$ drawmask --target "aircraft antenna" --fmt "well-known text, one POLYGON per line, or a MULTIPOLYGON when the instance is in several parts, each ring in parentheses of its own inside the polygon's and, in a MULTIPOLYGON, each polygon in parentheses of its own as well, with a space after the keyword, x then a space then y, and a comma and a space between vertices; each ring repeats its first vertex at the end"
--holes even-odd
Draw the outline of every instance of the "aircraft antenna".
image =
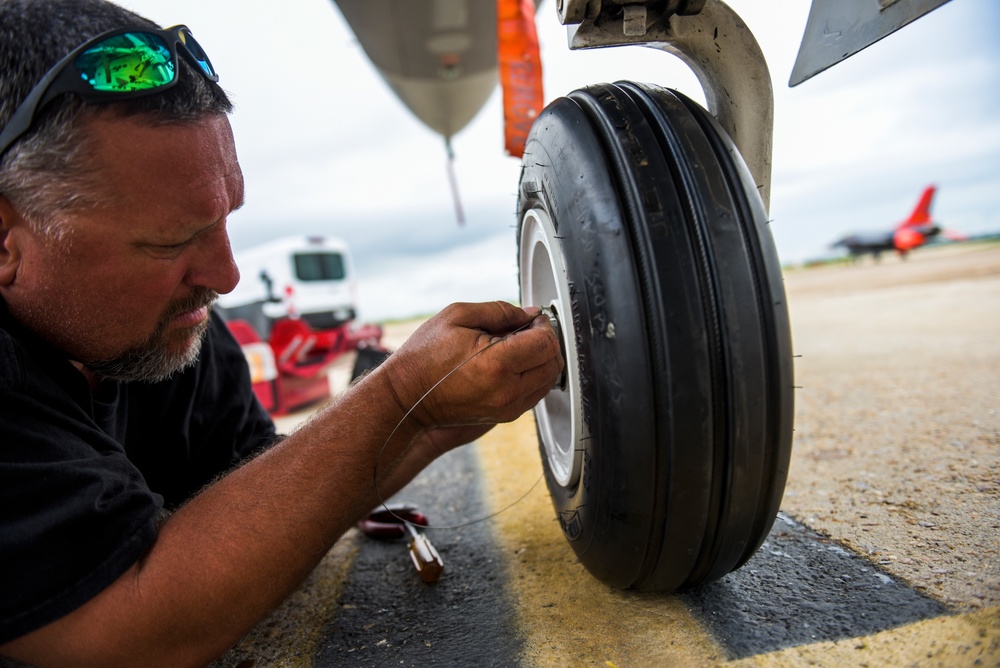
POLYGON ((452 148, 449 136, 445 136, 445 144, 447 155, 447 162, 446 167, 456 213, 457 222, 460 226, 464 226, 465 222, 465 218, 458 189, 458 185, 454 169, 454 152, 452 148))

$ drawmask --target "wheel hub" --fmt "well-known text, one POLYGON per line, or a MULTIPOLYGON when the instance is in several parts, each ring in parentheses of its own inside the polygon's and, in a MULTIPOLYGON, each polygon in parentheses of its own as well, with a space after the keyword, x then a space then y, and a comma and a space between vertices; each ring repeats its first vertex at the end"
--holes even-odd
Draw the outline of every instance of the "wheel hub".
POLYGON ((522 220, 520 239, 521 302, 523 306, 537 305, 548 316, 558 337, 566 364, 562 375, 556 386, 534 409, 539 436, 555 481, 563 487, 574 487, 579 480, 582 458, 579 444, 586 438, 587 432, 583 419, 579 372, 577 364, 575 327, 572 319, 570 286, 566 277, 566 263, 553 224, 547 213, 541 209, 527 210, 522 220))
MULTIPOLYGON (((549 318, 550 325, 559 341, 561 354, 565 363, 566 358, 561 323, 560 325, 559 317, 554 304, 540 308, 542 312, 549 318)), ((564 366, 563 372, 560 375, 555 384, 554 389, 565 391, 567 386, 566 383, 566 370, 564 366)))

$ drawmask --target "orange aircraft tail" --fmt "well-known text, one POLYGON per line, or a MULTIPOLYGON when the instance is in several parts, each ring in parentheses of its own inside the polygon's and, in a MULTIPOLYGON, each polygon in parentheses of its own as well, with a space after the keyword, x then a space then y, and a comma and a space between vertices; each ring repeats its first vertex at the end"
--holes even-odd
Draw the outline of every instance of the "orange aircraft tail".
POLYGON ((899 224, 898 229, 929 224, 931 221, 930 209, 933 198, 936 191, 936 186, 932 185, 926 187, 922 194, 918 203, 908 219, 899 224))

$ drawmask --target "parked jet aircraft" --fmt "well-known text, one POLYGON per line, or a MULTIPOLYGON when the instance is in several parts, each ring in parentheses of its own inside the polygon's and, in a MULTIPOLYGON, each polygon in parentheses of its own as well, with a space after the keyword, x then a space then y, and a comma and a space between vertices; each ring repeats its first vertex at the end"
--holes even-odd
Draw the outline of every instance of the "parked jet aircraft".
POLYGON ((845 247, 854 259, 866 253, 872 254, 877 261, 883 251, 896 251, 904 259, 909 251, 920 247, 944 232, 939 224, 932 220, 930 209, 936 190, 935 185, 930 185, 925 188, 912 214, 890 231, 853 234, 834 243, 833 247, 845 247))

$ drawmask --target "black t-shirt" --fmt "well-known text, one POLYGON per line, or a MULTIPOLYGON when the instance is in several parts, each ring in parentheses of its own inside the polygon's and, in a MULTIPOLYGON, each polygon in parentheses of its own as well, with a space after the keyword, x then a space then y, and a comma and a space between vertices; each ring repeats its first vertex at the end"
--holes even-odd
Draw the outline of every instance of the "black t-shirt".
POLYGON ((105 383, 93 394, 84 378, 58 351, 17 325, 0 299, 0 644, 13 639, 71 612, 108 586, 150 548, 156 536, 156 522, 164 510, 176 507, 235 464, 276 440, 273 422, 255 398, 243 354, 221 319, 214 312, 198 364, 162 383, 105 383))

